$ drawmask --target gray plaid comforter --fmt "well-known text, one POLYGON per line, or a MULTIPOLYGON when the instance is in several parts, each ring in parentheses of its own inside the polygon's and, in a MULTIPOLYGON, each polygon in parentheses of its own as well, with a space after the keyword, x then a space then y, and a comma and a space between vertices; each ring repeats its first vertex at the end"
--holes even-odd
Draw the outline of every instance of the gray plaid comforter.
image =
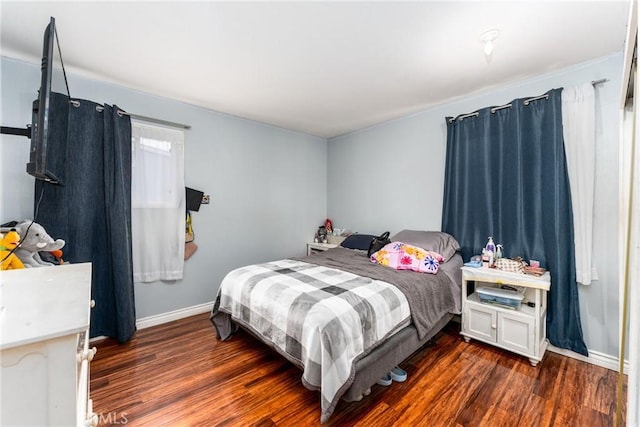
POLYGON ((220 286, 219 300, 214 311, 229 313, 234 321, 251 330, 303 370, 302 382, 307 388, 321 390, 321 422, 326 421, 332 413, 340 397, 353 381, 355 361, 370 352, 377 344, 410 322, 410 309, 406 297, 398 288, 386 282, 357 275, 343 270, 312 264, 298 260, 285 259, 278 261, 239 268, 229 273, 220 286))

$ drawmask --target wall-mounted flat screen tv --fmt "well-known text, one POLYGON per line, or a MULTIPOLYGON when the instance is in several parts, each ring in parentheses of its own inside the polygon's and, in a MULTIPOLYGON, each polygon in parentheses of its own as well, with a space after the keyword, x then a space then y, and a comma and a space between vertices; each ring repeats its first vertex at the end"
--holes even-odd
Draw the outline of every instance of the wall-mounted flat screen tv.
POLYGON ((45 30, 44 35, 40 86, 37 99, 33 102, 31 136, 30 157, 26 169, 28 173, 36 178, 55 184, 64 185, 65 154, 67 137, 68 113, 68 96, 52 92, 52 84, 54 49, 56 37, 55 18, 51 17, 50 21, 45 30))

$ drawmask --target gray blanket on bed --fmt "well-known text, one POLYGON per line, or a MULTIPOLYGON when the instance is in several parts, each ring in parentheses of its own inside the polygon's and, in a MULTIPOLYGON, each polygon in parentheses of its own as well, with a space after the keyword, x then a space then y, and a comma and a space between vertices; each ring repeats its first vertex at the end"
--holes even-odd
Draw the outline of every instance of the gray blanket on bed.
POLYGON ((423 273, 418 273, 408 270, 398 270, 372 263, 363 251, 348 249, 339 247, 305 257, 293 258, 310 263, 345 270, 361 276, 383 281, 395 285, 404 293, 409 303, 413 323, 416 327, 420 340, 424 337, 435 323, 448 313, 459 314, 461 310, 461 272, 462 260, 459 254, 454 255, 448 262, 441 264, 439 273, 435 275, 423 273), (421 286, 416 286, 416 282, 420 282, 421 286))

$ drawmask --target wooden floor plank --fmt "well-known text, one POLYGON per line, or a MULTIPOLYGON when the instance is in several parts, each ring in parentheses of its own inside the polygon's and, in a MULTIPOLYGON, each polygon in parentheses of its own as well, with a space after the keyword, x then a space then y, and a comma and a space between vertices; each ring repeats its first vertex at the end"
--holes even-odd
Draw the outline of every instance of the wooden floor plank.
MULTIPOLYGON (((227 342, 218 341, 208 315, 204 314, 138 331, 131 343, 119 344, 112 339, 97 343, 98 352, 91 365, 91 397, 101 425, 120 425, 137 426, 320 426, 319 392, 307 390, 301 383, 302 372, 275 352, 245 332, 240 332, 227 342)), ((408 372, 408 380, 386 387, 374 385, 369 396, 358 402, 340 402, 326 426, 528 426, 587 425, 591 427, 615 425, 617 373, 612 371, 549 352, 537 367, 532 367, 527 359, 475 341, 466 344, 459 336, 459 324, 451 323, 437 336, 437 344, 415 353, 400 366, 408 372)))

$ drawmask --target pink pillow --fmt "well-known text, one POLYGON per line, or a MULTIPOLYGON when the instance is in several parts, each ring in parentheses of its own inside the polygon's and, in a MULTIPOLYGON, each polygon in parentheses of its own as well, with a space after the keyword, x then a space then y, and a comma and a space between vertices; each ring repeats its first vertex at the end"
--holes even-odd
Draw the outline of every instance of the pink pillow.
POLYGON ((412 270, 418 272, 436 274, 439 270, 440 262, 444 261, 443 256, 435 252, 427 250, 400 242, 391 242, 378 251, 371 255, 370 261, 399 270, 412 270))

